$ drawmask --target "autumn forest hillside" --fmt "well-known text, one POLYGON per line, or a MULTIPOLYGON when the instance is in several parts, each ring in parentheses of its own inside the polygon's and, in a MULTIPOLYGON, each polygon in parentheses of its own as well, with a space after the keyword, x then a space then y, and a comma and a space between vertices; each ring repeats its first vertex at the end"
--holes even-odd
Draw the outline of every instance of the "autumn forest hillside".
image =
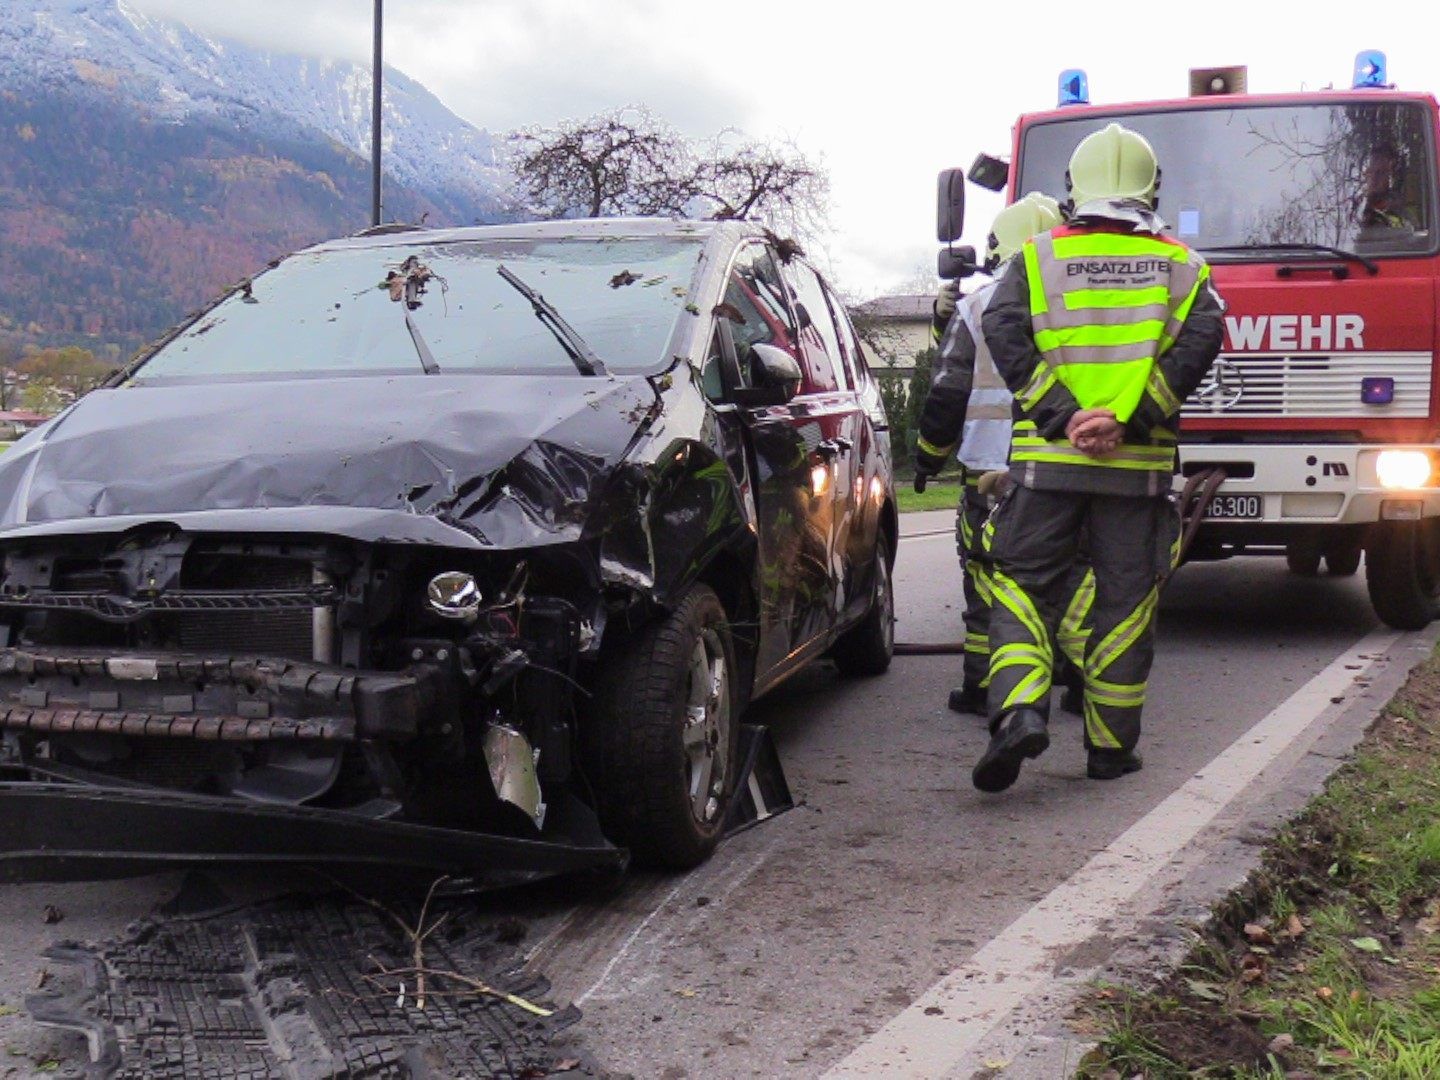
MULTIPOLYGON (((138 114, 126 108, 56 93, 26 94, 0 90, 0 335, 28 344, 82 344, 101 355, 124 356, 229 283, 257 270, 272 258, 306 244, 365 226, 369 211, 368 163, 334 144, 254 134, 222 122, 197 119, 177 123, 138 114)), ((387 191, 387 217, 412 221, 428 211, 435 220, 464 220, 465 208, 442 205, 396 186, 387 191)))

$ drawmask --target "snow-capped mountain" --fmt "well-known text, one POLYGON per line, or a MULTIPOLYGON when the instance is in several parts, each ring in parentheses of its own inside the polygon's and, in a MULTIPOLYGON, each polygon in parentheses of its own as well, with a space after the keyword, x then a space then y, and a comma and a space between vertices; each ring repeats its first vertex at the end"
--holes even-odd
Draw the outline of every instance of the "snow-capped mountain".
MULTIPOLYGON (((275 137, 326 139, 363 158, 369 157, 371 80, 368 67, 352 63, 270 52, 237 42, 212 38, 176 22, 150 17, 123 0, 0 0, 0 86, 22 91, 28 81, 54 90, 124 101, 155 120, 181 122, 210 119, 275 137)), ((385 73, 383 158, 386 174, 408 187, 466 206, 472 219, 495 211, 507 181, 490 134, 460 119, 416 81, 388 66, 385 73)))
MULTIPOLYGON (((178 23, 147 17, 125 0, 0 0, 0 290, 0 356, 16 344, 79 344, 119 358, 231 284, 289 251, 369 225, 369 71, 361 65, 285 55, 202 35, 178 23)), ((385 89, 385 220, 447 225, 496 219, 504 213, 505 178, 491 136, 458 118, 420 84, 388 68, 385 89)))

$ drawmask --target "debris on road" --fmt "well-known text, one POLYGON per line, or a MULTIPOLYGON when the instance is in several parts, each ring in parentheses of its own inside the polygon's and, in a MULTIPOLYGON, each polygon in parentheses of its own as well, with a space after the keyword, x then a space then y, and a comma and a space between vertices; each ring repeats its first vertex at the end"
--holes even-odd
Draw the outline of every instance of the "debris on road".
POLYGON ((34 994, 25 1003, 37 1023, 87 1033, 91 1048, 90 1075, 127 1077, 199 1075, 220 1079, 304 1075, 544 1077, 581 1068, 576 1058, 554 1052, 550 1041, 580 1018, 575 1006, 559 1008, 545 1000, 549 984, 538 976, 518 974, 521 959, 494 921, 458 908, 433 915, 435 887, 418 908, 386 904, 349 891, 324 896, 292 897, 206 915, 151 918, 120 940, 97 946, 62 943, 45 954, 52 962, 80 968, 84 986, 76 991, 34 994))

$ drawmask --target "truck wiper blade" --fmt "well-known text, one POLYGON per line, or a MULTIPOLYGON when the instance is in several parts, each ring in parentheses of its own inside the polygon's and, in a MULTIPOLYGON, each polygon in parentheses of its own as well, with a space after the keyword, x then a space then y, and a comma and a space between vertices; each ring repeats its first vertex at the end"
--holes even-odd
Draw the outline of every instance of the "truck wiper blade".
POLYGON ((411 315, 410 310, 405 310, 405 323, 424 371, 427 375, 440 373, 440 369, 431 351, 411 315))
POLYGON ((1202 254, 1217 253, 1276 252, 1293 251, 1332 255, 1345 260, 1360 263, 1372 276, 1378 274, 1379 268, 1375 261, 1356 252, 1334 246, 1305 242, 1284 242, 1257 244, 1208 246, 1200 249, 1202 254))
POLYGON ((606 367, 584 340, 543 296, 503 265, 497 267, 497 273, 531 303, 535 315, 551 331, 570 357, 579 371, 585 375, 608 375, 606 367))

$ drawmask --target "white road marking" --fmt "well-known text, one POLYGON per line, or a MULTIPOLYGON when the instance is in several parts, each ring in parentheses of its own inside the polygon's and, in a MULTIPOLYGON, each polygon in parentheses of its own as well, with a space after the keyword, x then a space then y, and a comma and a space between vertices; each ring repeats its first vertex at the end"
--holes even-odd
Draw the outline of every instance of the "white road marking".
POLYGON ((955 530, 951 528, 920 532, 907 535, 902 535, 899 539, 902 543, 909 540, 926 539, 930 539, 943 536, 953 538, 955 535, 955 530))
POLYGON ((1101 927, 1186 845, 1196 838, 1246 786, 1333 707, 1331 701, 1359 678, 1402 636, 1395 631, 1373 632, 1334 661, 1219 754, 1210 763, 1072 875, 825 1074, 827 1078, 876 1077, 943 1078, 1034 992, 1048 983, 1058 959, 1099 932, 1101 927))

